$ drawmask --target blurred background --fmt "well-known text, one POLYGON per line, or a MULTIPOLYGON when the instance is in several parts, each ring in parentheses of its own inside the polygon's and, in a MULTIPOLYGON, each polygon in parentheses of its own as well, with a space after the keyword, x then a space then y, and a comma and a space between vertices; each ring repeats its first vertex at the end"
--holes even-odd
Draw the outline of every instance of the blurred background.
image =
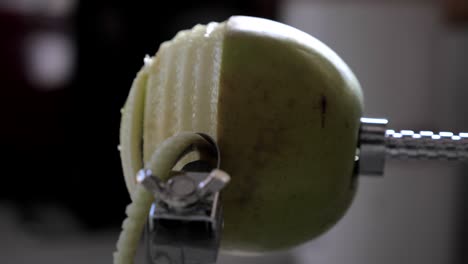
MULTIPOLYGON (((371 117, 387 117, 395 129, 468 131, 468 42, 468 0, 411 0, 407 1, 371 0, 281 0, 179 1, 123 1, 33 0, 0 0, 0 163, 2 167, 0 190, 0 263, 112 263, 111 257, 129 199, 124 184, 117 147, 120 112, 134 76, 143 64, 145 54, 153 55, 162 41, 172 38, 177 31, 211 21, 221 21, 238 14, 264 17, 284 22, 309 33, 326 43, 350 65, 362 84, 366 103, 365 115, 371 117)), ((396 263, 468 263, 468 197, 468 166, 456 163, 395 161, 387 163, 385 176, 380 178, 361 177, 359 191, 348 213, 330 232, 315 240, 289 251, 261 257, 243 258, 221 255, 219 263, 396 263)))

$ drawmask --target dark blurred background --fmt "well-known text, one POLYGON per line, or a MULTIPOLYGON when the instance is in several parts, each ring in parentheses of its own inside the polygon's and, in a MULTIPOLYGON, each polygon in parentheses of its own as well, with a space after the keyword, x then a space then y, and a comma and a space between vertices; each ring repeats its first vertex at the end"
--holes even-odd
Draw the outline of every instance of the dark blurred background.
MULTIPOLYGON (((390 118, 398 129, 468 130, 464 103, 468 97, 468 34, 467 30, 468 4, 466 0, 426 1, 329 1, 311 0, 271 1, 267 0, 193 1, 89 1, 67 0, 1 0, 0 8, 0 163, 2 171, 0 187, 0 263, 48 262, 85 263, 111 263, 111 255, 129 199, 124 183, 117 149, 120 113, 132 81, 146 54, 154 55, 160 43, 173 37, 178 30, 190 28, 195 24, 226 20, 229 16, 238 14, 257 16, 283 21, 316 36, 337 51, 350 65, 362 83, 366 98, 366 115, 390 118)), ((269 263, 375 263, 466 263, 468 235, 465 227, 468 196, 465 191, 468 181, 463 178, 468 170, 462 166, 442 164, 396 164, 390 163, 385 179, 362 179, 361 189, 348 215, 327 235, 295 250, 268 258, 240 259, 224 256, 220 262, 269 263)))

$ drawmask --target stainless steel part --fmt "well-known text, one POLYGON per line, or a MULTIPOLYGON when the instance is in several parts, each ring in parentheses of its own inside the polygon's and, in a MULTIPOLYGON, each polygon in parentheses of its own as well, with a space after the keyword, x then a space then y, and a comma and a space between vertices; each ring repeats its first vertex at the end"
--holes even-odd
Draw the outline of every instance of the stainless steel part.
MULTIPOLYGON (((219 192, 215 192, 186 207, 172 207, 160 199, 152 205, 149 216, 146 235, 147 255, 148 263, 155 264, 207 264, 216 262, 221 239, 222 221, 222 209, 219 197, 219 192)), ((195 173, 189 172, 182 176, 174 176, 177 177, 186 177, 192 181, 200 183, 208 177, 208 173, 195 173)))
POLYGON ((176 210, 187 208, 208 196, 216 193, 226 186, 230 179, 229 175, 223 171, 216 169, 212 170, 210 173, 190 172, 177 172, 166 182, 161 181, 158 177, 153 177, 151 170, 143 169, 137 173, 137 181, 141 184, 148 190, 152 192, 155 197, 156 201, 160 200, 173 209, 176 210))
POLYGON ((415 132, 411 130, 403 130, 399 131, 391 130, 387 130, 388 120, 384 119, 368 118, 361 118, 361 126, 359 140, 357 165, 359 170, 359 174, 368 175, 383 175, 384 167, 386 158, 407 159, 427 159, 464 160, 468 159, 468 133, 463 133, 455 134, 451 132, 442 132, 436 133, 429 131, 425 131, 415 132))
POLYGON ((358 160, 355 162, 358 167, 359 174, 374 175, 382 175, 385 163, 386 153, 386 147, 385 140, 386 128, 388 121, 385 119, 381 119, 361 118, 361 126, 359 136, 359 145, 357 151, 358 160))
POLYGON ((145 232, 145 241, 147 252, 147 262, 153 264, 201 264, 216 263, 221 238, 222 220, 222 210, 219 192, 231 180, 228 174, 218 169, 220 164, 220 153, 215 141, 205 134, 200 134, 209 144, 209 149, 204 146, 193 146, 181 153, 180 158, 189 152, 197 150, 200 154, 201 160, 187 164, 182 171, 174 171, 171 178, 165 182, 154 176, 150 170, 144 169, 140 170, 137 175, 137 181, 141 184, 155 196, 155 201, 150 210, 148 222, 145 232))

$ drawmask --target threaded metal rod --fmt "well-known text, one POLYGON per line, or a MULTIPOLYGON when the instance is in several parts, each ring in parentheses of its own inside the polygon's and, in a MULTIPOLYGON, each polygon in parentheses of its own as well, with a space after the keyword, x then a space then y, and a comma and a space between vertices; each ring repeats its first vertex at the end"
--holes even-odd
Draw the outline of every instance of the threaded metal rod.
POLYGON ((385 144, 387 157, 401 159, 432 159, 437 160, 441 159, 446 160, 464 160, 468 159, 468 133, 453 134, 452 132, 441 132, 437 134, 430 131, 420 131, 419 133, 409 130, 402 130, 398 132, 391 130, 387 130, 385 136, 385 144))
POLYGON ((452 132, 441 132, 437 134, 430 131, 421 131, 417 133, 411 130, 402 130, 397 132, 394 130, 386 130, 388 120, 384 119, 366 118, 361 118, 361 125, 359 141, 358 166, 360 174, 375 175, 382 175, 386 158, 405 159, 453 160, 468 160, 468 133, 453 134, 452 132))

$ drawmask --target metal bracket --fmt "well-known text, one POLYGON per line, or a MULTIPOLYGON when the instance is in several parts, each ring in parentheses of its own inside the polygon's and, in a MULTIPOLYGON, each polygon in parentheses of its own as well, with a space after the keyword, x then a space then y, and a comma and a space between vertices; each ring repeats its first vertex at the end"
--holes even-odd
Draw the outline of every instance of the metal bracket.
MULTIPOLYGON (((154 176, 150 170, 140 170, 137 176, 137 181, 141 184, 155 196, 155 201, 151 208, 148 219, 148 224, 145 231, 145 241, 147 253, 147 262, 153 264, 204 264, 216 262, 221 240, 222 220, 222 209, 219 191, 230 181, 230 176, 226 173, 209 165, 211 163, 201 160, 187 164, 182 171, 173 172, 173 176, 168 181, 164 182, 154 176)), ((201 135, 212 145, 211 151, 200 147, 198 151, 206 151, 203 156, 217 159, 216 165, 219 166, 219 151, 214 141, 205 134, 201 135)))
POLYGON ((173 211, 163 202, 154 203, 149 214, 147 240, 148 262, 156 264, 204 264, 216 262, 221 239, 222 221, 222 209, 219 198, 219 192, 207 198, 205 201, 196 204, 189 212, 183 212, 173 211))

